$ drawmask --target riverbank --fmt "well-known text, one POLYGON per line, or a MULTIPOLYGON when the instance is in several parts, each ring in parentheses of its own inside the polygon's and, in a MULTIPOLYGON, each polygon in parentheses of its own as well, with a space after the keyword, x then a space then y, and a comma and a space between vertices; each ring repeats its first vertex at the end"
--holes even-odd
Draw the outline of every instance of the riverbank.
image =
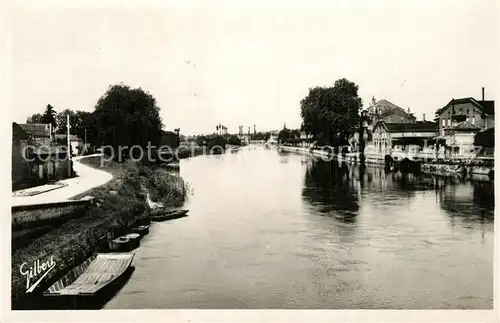
MULTIPOLYGON (((425 173, 441 175, 446 174, 469 174, 475 177, 481 176, 493 180, 494 178, 494 167, 493 160, 489 161, 480 160, 467 162, 450 160, 426 161, 412 162, 412 165, 414 165, 413 170, 417 170, 425 173)), ((303 154, 308 154, 328 160, 337 160, 348 163, 359 164, 359 157, 355 154, 348 154, 344 156, 334 154, 327 149, 314 149, 306 147, 283 146, 279 146, 279 150, 303 154)), ((369 154, 365 154, 365 165, 369 166, 394 166, 392 162, 388 165, 383 155, 369 154)))
MULTIPOLYGON (((77 199, 89 195, 95 197, 96 203, 81 217, 69 220, 23 247, 12 251, 12 285, 11 296, 13 309, 31 309, 37 304, 33 299, 39 297, 42 292, 66 273, 87 258, 110 240, 122 234, 130 227, 147 218, 150 209, 146 198, 149 192, 153 201, 157 201, 167 206, 174 206, 182 204, 187 196, 187 187, 182 178, 158 167, 150 167, 129 161, 121 163, 106 160, 101 168, 101 156, 94 156, 80 160, 83 164, 107 172, 113 176, 112 180, 103 185, 76 195, 71 199, 77 199), (21 267, 24 263, 25 270, 34 263, 46 261, 51 258, 57 266, 48 273, 31 295, 26 294, 27 286, 27 277, 21 273, 21 267)), ((31 279, 33 281, 40 279, 41 274, 31 279)))

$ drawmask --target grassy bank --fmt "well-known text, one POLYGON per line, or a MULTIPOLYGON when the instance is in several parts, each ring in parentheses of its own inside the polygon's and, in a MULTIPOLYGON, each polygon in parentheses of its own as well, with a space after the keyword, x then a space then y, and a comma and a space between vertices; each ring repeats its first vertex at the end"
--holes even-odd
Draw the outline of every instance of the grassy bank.
POLYGON ((182 204, 187 196, 187 189, 183 180, 178 176, 174 175, 159 167, 148 167, 141 164, 132 162, 118 163, 112 161, 106 162, 101 168, 101 157, 82 158, 81 163, 110 172, 114 177, 110 182, 102 186, 94 188, 75 197, 77 199, 90 194, 96 198, 97 203, 89 208, 83 217, 70 220, 40 237, 35 239, 29 244, 12 252, 12 308, 21 308, 32 307, 33 303, 26 305, 26 278, 20 274, 20 267, 24 262, 29 266, 38 260, 43 261, 52 256, 57 265, 43 280, 38 289, 40 293, 64 275, 68 271, 83 261, 111 239, 123 234, 129 227, 146 218, 150 212, 146 199, 146 194, 150 191, 151 200, 174 206, 182 204))

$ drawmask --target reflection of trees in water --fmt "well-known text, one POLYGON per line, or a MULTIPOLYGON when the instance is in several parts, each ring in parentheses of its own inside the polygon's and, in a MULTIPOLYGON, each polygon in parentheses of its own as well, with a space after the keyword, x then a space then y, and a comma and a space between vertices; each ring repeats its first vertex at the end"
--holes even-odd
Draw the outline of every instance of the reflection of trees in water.
POLYGON ((307 167, 305 178, 305 186, 303 190, 303 198, 313 205, 319 205, 321 214, 333 217, 343 222, 350 223, 355 222, 355 218, 359 209, 357 191, 352 187, 350 177, 351 175, 348 168, 335 162, 315 162, 307 167))

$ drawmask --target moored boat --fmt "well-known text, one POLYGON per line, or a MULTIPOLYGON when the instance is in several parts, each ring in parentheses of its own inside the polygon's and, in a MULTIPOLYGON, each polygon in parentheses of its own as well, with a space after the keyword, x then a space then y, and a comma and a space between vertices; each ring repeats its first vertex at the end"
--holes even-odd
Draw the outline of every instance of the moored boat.
POLYGON ((124 235, 112 240, 109 244, 109 250, 112 252, 127 252, 139 247, 140 243, 140 234, 136 233, 132 233, 130 234, 124 235))
POLYGON ((149 233, 149 225, 140 225, 138 226, 133 228, 130 230, 134 233, 137 233, 141 235, 141 237, 149 233))
POLYGON ((187 216, 187 214, 189 210, 165 210, 161 209, 156 211, 150 216, 152 221, 157 221, 155 222, 170 220, 180 218, 187 216))
POLYGON ((103 291, 106 287, 120 278, 127 270, 131 265, 135 253, 99 253, 89 258, 68 273, 48 288, 43 294, 45 296, 78 296, 89 297, 94 296, 103 291))

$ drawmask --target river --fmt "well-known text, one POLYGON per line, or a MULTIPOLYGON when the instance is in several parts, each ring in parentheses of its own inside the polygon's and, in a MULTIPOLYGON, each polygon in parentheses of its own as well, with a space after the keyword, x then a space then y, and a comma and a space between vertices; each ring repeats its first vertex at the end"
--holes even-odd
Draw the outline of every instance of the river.
POLYGON ((311 157, 269 149, 259 146, 248 146, 235 153, 197 157, 181 161, 180 175, 191 185, 192 194, 185 206, 190 210, 189 217, 168 222, 152 223, 150 234, 143 238, 134 258, 135 270, 130 279, 106 305, 105 309, 279 309, 493 309, 493 212, 494 206, 493 183, 464 181, 457 178, 439 178, 388 173, 379 168, 366 168, 363 172, 356 166, 339 165, 335 162, 314 161, 311 157))

